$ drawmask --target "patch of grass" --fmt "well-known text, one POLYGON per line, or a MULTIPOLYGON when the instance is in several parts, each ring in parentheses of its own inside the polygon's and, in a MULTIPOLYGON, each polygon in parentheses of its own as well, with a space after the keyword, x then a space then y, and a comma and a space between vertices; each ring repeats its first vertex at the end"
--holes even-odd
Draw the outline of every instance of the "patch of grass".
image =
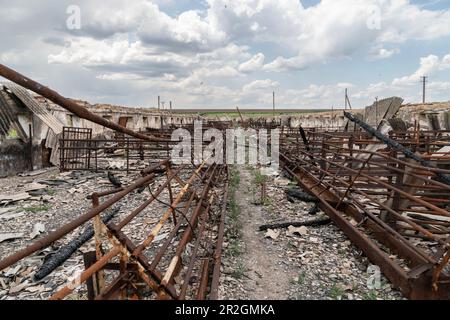
POLYGON ((306 274, 303 270, 298 276, 298 277, 292 279, 291 282, 293 284, 303 285, 305 282, 306 278, 306 274))
POLYGON ((263 203, 261 203, 265 206, 269 207, 268 210, 269 211, 273 211, 272 203, 272 199, 268 197, 266 197, 263 199, 263 203))
POLYGON ((254 178, 254 180, 255 184, 259 184, 260 185, 267 182, 268 178, 267 176, 262 174, 260 171, 261 170, 255 169, 257 170, 253 170, 254 178))
POLYGON ((240 213, 240 209, 234 196, 230 200, 229 204, 230 210, 230 217, 233 222, 237 222, 240 213))
POLYGON ((255 196, 256 191, 253 192, 254 204, 259 204, 265 206, 270 206, 272 203, 271 199, 266 195, 263 199, 262 194, 262 189, 263 185, 267 183, 269 177, 261 173, 261 171, 257 168, 252 167, 250 170, 253 176, 253 186, 255 186, 255 189, 260 189, 261 195, 261 199, 256 201, 255 196))
POLYGON ((16 130, 15 129, 11 129, 8 133, 7 135, 7 139, 18 139, 19 137, 19 136, 16 130))
POLYGON ((229 244, 228 249, 227 247, 227 252, 230 256, 235 257, 240 255, 241 253, 242 255, 242 249, 238 240, 239 239, 232 239, 229 244))
POLYGON ((345 290, 339 285, 337 284, 333 284, 333 285, 330 289, 329 293, 329 297, 336 300, 337 299, 345 294, 345 290))
POLYGON ((46 193, 50 196, 54 196, 56 194, 56 190, 51 188, 47 188, 46 191, 46 193))
POLYGON ((51 205, 40 205, 38 206, 34 206, 26 208, 23 208, 23 210, 27 212, 31 212, 34 213, 47 211, 51 209, 51 205))
POLYGON ((302 285, 303 284, 305 283, 306 279, 306 274, 303 270, 299 275, 297 279, 297 283, 302 285))
POLYGON ((230 166, 230 173, 229 184, 231 188, 231 195, 232 197, 235 192, 240 183, 240 177, 239 172, 234 166, 230 166))
MULTIPOLYGON (((209 111, 197 111, 201 115, 207 117, 223 117, 227 116, 229 118, 241 118, 238 112, 234 110, 226 111, 221 110, 217 111, 209 111)), ((287 115, 300 115, 306 113, 315 113, 327 111, 332 111, 328 109, 306 109, 304 110, 296 110, 290 111, 286 110, 280 111, 276 111, 275 114, 276 116, 287 115)), ((273 116, 273 110, 259 110, 251 111, 242 109, 244 110, 240 110, 242 115, 245 117, 269 117, 273 116)), ((183 109, 183 113, 191 113, 193 112, 185 111, 183 109)))
POLYGON ((268 214, 270 215, 271 219, 275 220, 279 218, 279 214, 276 211, 273 205, 272 204, 271 202, 267 207, 266 209, 268 214))
POLYGON ((238 171, 235 166, 230 166, 229 179, 229 200, 228 204, 230 223, 231 224, 228 230, 229 245, 226 251, 226 253, 233 257, 238 256, 242 253, 242 249, 240 245, 241 229, 241 225, 239 222, 240 208, 236 198, 236 192, 240 182, 240 176, 238 171))
POLYGON ((363 294, 362 296, 363 300, 377 300, 377 294, 375 290, 370 290, 370 291, 363 294))
POLYGON ((235 269, 231 275, 233 278, 238 279, 238 280, 243 278, 245 275, 247 271, 247 269, 243 264, 242 262, 237 263, 237 264, 235 269))
POLYGON ((234 224, 237 224, 238 218, 240 213, 240 209, 236 198, 236 192, 240 182, 240 177, 239 172, 234 166, 230 168, 229 185, 229 216, 231 220, 234 224))
POLYGON ((297 248, 292 241, 293 240, 288 240, 287 245, 289 249, 295 249, 297 248))

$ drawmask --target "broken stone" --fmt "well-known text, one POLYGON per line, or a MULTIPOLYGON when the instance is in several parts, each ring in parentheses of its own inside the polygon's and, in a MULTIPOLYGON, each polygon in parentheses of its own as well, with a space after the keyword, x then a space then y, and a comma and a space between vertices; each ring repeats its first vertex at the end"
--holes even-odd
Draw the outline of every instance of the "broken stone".
POLYGON ((278 178, 273 180, 276 185, 285 186, 289 185, 291 182, 290 180, 283 178, 278 178))
POLYGON ((45 290, 45 286, 43 285, 39 285, 41 286, 32 287, 28 287, 24 290, 32 293, 40 292, 44 292, 45 290))
POLYGON ((17 265, 17 266, 13 268, 14 267, 10 267, 5 273, 4 276, 7 277, 12 277, 16 275, 20 270, 21 269, 21 265, 17 265))
POLYGON ((298 227, 298 228, 291 226, 289 226, 287 232, 286 230, 286 235, 291 236, 295 236, 293 235, 297 234, 301 236, 304 236, 308 234, 308 228, 304 226, 298 227))
POLYGON ((3 279, 1 277, 0 280, 0 286, 1 286, 3 290, 7 290, 8 287, 6 285, 3 279))
POLYGON ((266 233, 265 232, 265 237, 268 238, 272 238, 270 239, 276 240, 279 236, 281 232, 282 231, 278 230, 268 229, 266 233))
POLYGON ((33 230, 31 234, 30 235, 30 239, 33 239, 40 235, 41 233, 45 232, 45 225, 41 223, 36 223, 33 228, 33 230))
POLYGON ((315 237, 310 237, 309 240, 309 242, 316 244, 319 243, 319 238, 315 237))
POLYGON ((18 285, 12 286, 9 291, 9 294, 16 294, 22 291, 30 285, 28 281, 27 281, 23 283, 18 285))

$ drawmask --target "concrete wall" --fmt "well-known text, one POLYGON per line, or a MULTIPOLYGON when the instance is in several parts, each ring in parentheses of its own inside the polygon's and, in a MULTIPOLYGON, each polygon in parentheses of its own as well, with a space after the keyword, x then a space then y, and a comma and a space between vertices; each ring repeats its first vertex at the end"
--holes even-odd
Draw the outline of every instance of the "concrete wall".
POLYGON ((397 115, 400 118, 406 121, 412 125, 414 125, 415 121, 420 124, 420 128, 423 130, 450 130, 450 102, 446 102, 444 103, 416 104, 410 104, 402 106, 397 115), (437 122, 439 128, 435 127, 437 122), (436 121, 432 121, 434 117, 436 121))
MULTIPOLYGON (((30 148, 29 144, 25 144, 20 141, 12 140, 4 140, 0 145, 0 177, 5 177, 30 170, 30 148)), ((42 148, 37 145, 33 145, 33 165, 34 169, 40 169, 43 167, 42 158, 42 148)))

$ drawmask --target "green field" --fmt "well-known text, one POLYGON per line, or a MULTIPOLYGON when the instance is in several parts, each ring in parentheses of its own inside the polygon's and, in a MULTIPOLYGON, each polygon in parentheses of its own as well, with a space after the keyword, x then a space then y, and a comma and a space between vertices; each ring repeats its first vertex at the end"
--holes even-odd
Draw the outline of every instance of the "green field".
MULTIPOLYGON (((282 111, 278 111, 274 113, 271 111, 259 111, 241 110, 241 114, 246 117, 260 117, 269 116, 276 115, 274 116, 291 115, 297 115, 307 113, 313 113, 331 111, 326 109, 309 109, 305 110, 298 110, 288 111, 289 110, 282 111)), ((202 112, 201 111, 197 112, 202 116, 207 117, 219 117, 238 118, 240 114, 236 111, 225 112, 223 111, 206 111, 202 112)))

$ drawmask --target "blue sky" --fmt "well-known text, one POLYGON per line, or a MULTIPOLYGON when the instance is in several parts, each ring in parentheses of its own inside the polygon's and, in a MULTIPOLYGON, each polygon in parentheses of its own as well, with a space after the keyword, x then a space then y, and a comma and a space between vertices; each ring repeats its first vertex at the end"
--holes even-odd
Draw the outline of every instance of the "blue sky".
POLYGON ((421 101, 420 76, 429 76, 428 101, 450 101, 450 0, 302 0, 200 0, 112 0, 105 2, 61 0, 57 2, 46 0, 37 2, 0 0, 1 9, 0 16, 0 62, 14 68, 71 97, 98 102, 155 108, 158 94, 167 102, 173 100, 175 108, 271 108, 272 91, 276 91, 278 108, 342 108, 344 91, 348 88, 352 105, 363 108, 377 98, 399 96, 412 103, 421 101), (73 18, 73 11, 67 12, 70 5, 76 5, 80 13, 80 28, 69 28, 67 22, 73 18))

